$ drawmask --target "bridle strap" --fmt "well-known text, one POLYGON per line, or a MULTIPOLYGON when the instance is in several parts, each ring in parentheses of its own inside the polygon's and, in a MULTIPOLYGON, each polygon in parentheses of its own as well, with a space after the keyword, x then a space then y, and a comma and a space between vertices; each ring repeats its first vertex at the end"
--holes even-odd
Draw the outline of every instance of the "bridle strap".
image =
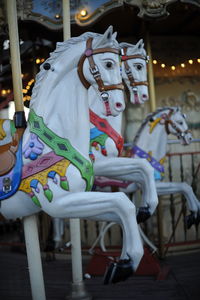
POLYGON ((108 48, 104 48, 92 49, 92 42, 93 38, 89 38, 86 43, 86 49, 84 53, 81 57, 78 63, 78 74, 81 81, 87 90, 91 85, 86 79, 83 73, 83 65, 86 58, 87 58, 90 66, 90 71, 98 86, 99 91, 102 92, 115 89, 124 90, 124 87, 123 83, 116 84, 110 85, 104 85, 104 83, 101 77, 101 75, 97 66, 94 61, 93 56, 94 55, 107 52, 111 53, 118 54, 120 53, 118 49, 108 48))
POLYGON ((182 134, 186 134, 190 131, 188 130, 184 131, 184 132, 179 129, 170 118, 173 113, 173 110, 170 110, 169 114, 168 114, 164 124, 165 126, 166 133, 169 135, 170 134, 169 125, 171 125, 174 130, 175 130, 178 135, 179 133, 179 137, 182 134))
POLYGON ((144 85, 148 86, 148 82, 146 81, 142 81, 136 82, 134 78, 130 68, 127 62, 127 60, 131 59, 135 59, 137 58, 142 59, 146 61, 147 61, 147 58, 144 56, 137 54, 139 55, 131 55, 127 56, 126 54, 127 52, 127 48, 123 48, 124 52, 124 55, 122 55, 121 59, 123 62, 125 67, 125 71, 129 80, 131 86, 133 87, 137 86, 144 85))

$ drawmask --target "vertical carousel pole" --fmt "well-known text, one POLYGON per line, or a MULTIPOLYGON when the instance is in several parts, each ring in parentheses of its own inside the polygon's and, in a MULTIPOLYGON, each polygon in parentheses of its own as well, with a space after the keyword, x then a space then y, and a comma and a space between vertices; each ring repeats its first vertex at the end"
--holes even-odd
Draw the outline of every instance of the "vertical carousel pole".
POLYGON ((156 98, 155 91, 154 74, 153 69, 152 54, 150 40, 149 34, 148 32, 146 36, 147 44, 147 52, 150 58, 148 65, 147 64, 148 69, 148 73, 149 89, 150 107, 151 112, 155 111, 156 107, 156 98))
MULTIPOLYGON (((66 299, 81 300, 88 300, 92 299, 86 291, 85 288, 83 280, 82 262, 81 245, 80 223, 80 219, 70 219, 70 236, 71 246, 72 268, 72 288, 71 295, 66 299)), ((71 35, 70 24, 70 1, 68 0, 63 0, 63 34, 64 40, 65 40, 69 39, 71 35)))
MULTIPOLYGON (((15 103, 15 124, 17 128, 21 128, 23 131, 25 127, 25 119, 23 101, 22 91, 21 68, 20 58, 19 39, 18 31, 17 14, 16 0, 7 0, 7 16, 9 31, 11 61, 12 72, 13 88, 15 103)), ((24 224, 25 240, 27 253, 29 272, 31 285, 32 297, 33 300, 46 300, 45 294, 41 260, 39 243, 37 223, 36 216, 32 215, 24 218, 24 224)))
MULTIPOLYGON (((155 111, 156 109, 156 98, 155 89, 154 76, 153 67, 152 56, 150 40, 149 34, 147 31, 147 37, 146 35, 147 41, 147 52, 150 58, 150 60, 148 64, 148 74, 149 86, 150 104, 150 108, 151 112, 155 111)), ((162 258, 164 253, 163 233, 163 212, 162 205, 161 201, 158 202, 157 211, 157 220, 158 226, 159 246, 159 254, 162 258)))

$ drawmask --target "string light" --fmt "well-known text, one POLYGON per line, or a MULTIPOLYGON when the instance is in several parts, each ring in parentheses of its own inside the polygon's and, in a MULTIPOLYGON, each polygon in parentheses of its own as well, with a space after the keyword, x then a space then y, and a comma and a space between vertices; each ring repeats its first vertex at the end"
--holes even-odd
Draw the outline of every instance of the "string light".
POLYGON ((183 74, 183 72, 185 73, 186 71, 192 74, 200 74, 200 70, 196 65, 196 70, 193 69, 193 66, 198 63, 200 63, 200 58, 195 58, 197 59, 189 59, 184 62, 177 64, 173 64, 170 66, 163 62, 158 61, 160 60, 153 59, 152 62, 155 66, 155 72, 159 72, 159 66, 161 70, 162 69, 165 69, 165 75, 163 76, 168 76, 170 73, 167 72, 169 71, 173 72, 173 75, 183 74), (184 72, 183 70, 184 68, 185 70, 184 72), (182 69, 182 72, 181 70, 182 69))
POLYGON ((8 93, 7 92, 4 88, 1 92, 2 96, 4 96, 8 93))
POLYGON ((39 64, 41 62, 39 58, 36 59, 36 64, 39 64))
POLYGON ((83 17, 87 16, 88 13, 86 9, 82 9, 80 12, 80 16, 83 17))

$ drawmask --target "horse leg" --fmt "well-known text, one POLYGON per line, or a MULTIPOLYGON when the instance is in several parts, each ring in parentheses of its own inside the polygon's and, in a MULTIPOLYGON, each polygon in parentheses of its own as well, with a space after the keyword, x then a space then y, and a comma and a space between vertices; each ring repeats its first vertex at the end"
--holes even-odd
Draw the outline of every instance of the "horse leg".
POLYGON ((200 222, 200 203, 194 193, 192 187, 185 182, 177 182, 179 183, 173 182, 156 182, 156 186, 158 194, 159 195, 167 195, 176 193, 180 193, 183 194, 186 199, 188 208, 191 212, 191 214, 186 217, 185 221, 188 229, 194 224, 198 225, 200 222))
MULTIPOLYGON (((156 208, 158 203, 158 199, 157 194, 154 177, 154 173, 153 169, 149 163, 145 159, 141 159, 125 158, 117 157, 119 158, 107 158, 103 161, 99 162, 97 161, 94 165, 95 175, 102 176, 106 176, 110 178, 127 181, 132 181, 140 184, 142 191, 142 201, 141 206, 138 213, 138 222, 144 221, 154 212, 156 208)), ((133 185, 134 189, 136 187, 133 185)))
POLYGON ((88 192, 84 192, 82 193, 69 193, 65 194, 65 197, 60 197, 50 203, 41 198, 42 209, 48 214, 53 217, 60 217, 64 218, 68 217, 73 218, 79 218, 97 220, 114 221, 118 223, 122 226, 126 244, 126 253, 129 258, 128 261, 122 252, 119 263, 115 266, 115 270, 106 278, 106 282, 114 282, 126 279, 130 275, 130 270, 136 270, 143 255, 143 247, 137 225, 134 205, 124 193, 110 193, 88 192), (118 273, 123 273, 121 278, 118 273))
POLYGON ((56 249, 60 247, 61 245, 62 237, 64 233, 64 219, 60 218, 52 218, 53 226, 53 239, 55 243, 55 247, 56 249))

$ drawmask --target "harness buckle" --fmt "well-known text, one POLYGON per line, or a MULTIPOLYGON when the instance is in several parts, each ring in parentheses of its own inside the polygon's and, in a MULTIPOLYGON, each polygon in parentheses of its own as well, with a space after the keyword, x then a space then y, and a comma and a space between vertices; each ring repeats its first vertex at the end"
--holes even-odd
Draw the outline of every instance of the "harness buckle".
POLYGON ((95 77, 96 77, 100 75, 98 67, 95 65, 93 66, 95 67, 90 67, 90 71, 94 78, 95 77))
POLYGON ((12 181, 11 180, 9 177, 5 177, 3 180, 3 192, 6 193, 10 192, 11 190, 12 181))
POLYGON ((125 71, 128 77, 130 74, 132 77, 132 73, 130 68, 126 69, 125 70, 125 71))

